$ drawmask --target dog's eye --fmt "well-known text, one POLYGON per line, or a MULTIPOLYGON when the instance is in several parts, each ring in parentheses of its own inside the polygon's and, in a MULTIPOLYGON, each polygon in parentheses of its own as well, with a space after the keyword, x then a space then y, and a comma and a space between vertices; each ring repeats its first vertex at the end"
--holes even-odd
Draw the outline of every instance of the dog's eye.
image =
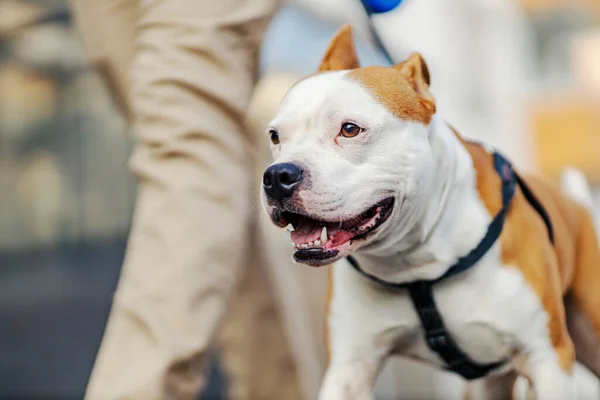
POLYGON ((340 135, 344 137, 351 138, 356 136, 362 132, 364 131, 364 129, 352 123, 344 123, 341 128, 340 133, 340 135))
POLYGON ((279 144, 280 140, 279 139, 279 135, 277 131, 273 129, 269 130, 269 132, 270 138, 272 142, 272 143, 276 145, 279 144))

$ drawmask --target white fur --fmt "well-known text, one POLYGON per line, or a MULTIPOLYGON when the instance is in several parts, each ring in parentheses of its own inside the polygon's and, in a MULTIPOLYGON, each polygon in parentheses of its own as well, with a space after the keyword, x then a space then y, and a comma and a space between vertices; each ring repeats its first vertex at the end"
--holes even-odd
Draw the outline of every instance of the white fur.
MULTIPOLYGON (((343 71, 322 74, 300 82, 286 96, 271 126, 279 131, 280 144, 272 147, 275 162, 300 162, 311 175, 312 185, 301 193, 304 207, 311 213, 323 219, 356 215, 391 194, 396 197, 396 207, 391 217, 370 240, 352 249, 361 267, 368 272, 388 281, 399 282, 438 277, 460 257, 468 253, 483 237, 492 218, 483 204, 475 187, 475 172, 470 156, 447 125, 435 115, 429 126, 398 119, 357 82, 349 79, 343 71), (352 139, 338 137, 341 124, 349 120, 368 130, 352 139)), ((478 362, 509 361, 502 369, 516 368, 511 357, 517 354, 525 362, 519 364, 520 372, 529 376, 540 399, 571 399, 574 391, 571 377, 563 372, 549 338, 548 316, 536 294, 516 267, 502 264, 498 242, 473 269, 434 285, 434 294, 439 310, 452 337, 469 356, 478 362)), ((333 266, 333 292, 329 318, 331 359, 320 395, 321 399, 370 399, 373 385, 382 364, 390 354, 400 354, 441 366, 440 361, 424 342, 420 324, 406 292, 385 290, 362 277, 343 260, 333 266)))

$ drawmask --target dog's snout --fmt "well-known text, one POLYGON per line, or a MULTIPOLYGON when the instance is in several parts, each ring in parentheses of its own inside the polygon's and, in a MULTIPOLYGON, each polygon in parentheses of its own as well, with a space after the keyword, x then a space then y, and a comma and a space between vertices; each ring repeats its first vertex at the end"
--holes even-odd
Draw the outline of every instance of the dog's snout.
POLYGON ((301 168, 294 164, 290 163, 279 163, 271 166, 267 168, 263 176, 263 188, 268 196, 279 201, 292 196, 294 190, 301 181, 302 180, 303 172, 301 168))

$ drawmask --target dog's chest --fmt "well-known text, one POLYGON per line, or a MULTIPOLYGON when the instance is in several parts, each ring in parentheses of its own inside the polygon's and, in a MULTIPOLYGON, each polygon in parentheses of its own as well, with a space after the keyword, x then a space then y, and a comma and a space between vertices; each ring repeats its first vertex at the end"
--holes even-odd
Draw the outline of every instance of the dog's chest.
MULTIPOLYGON (((527 324, 528 316, 533 317, 538 309, 538 304, 530 304, 530 288, 524 284, 521 274, 513 267, 502 267, 498 268, 489 268, 489 274, 483 274, 481 270, 471 275, 433 285, 434 297, 438 311, 450 336, 462 351, 478 362, 487 363, 508 359, 516 349, 523 325, 527 324)), ((436 363, 441 360, 427 346, 422 328, 418 320, 414 321, 417 332, 404 348, 400 347, 398 351, 407 355, 436 363)), ((414 316, 414 308, 407 295, 405 295, 408 306, 414 316)))
MULTIPOLYGON (((503 266, 489 261, 460 275, 433 285, 435 303, 448 332, 459 348, 475 361, 482 363, 508 359, 521 343, 547 337, 547 317, 539 300, 518 269, 510 266, 503 266)), ((348 286, 335 282, 332 312, 354 312, 354 318, 362 318, 376 336, 378 329, 385 339, 394 341, 394 353, 442 365, 441 359, 426 345, 422 327, 410 298, 406 290, 389 291, 378 288, 361 277, 342 277, 356 273, 347 268, 343 273, 336 272, 335 278, 345 279, 348 286), (336 301, 340 305, 344 301, 346 310, 356 309, 350 311, 342 311, 336 308, 336 301), (338 291, 335 297, 335 287, 338 291)), ((331 320, 335 324, 335 316, 331 320)))

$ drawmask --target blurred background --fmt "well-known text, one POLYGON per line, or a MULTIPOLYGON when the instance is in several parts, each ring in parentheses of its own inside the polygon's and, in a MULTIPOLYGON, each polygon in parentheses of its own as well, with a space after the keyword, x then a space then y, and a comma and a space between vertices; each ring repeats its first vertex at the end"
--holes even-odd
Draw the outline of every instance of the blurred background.
MULTIPOLYGON (((121 264, 134 203, 135 183, 126 163, 132 146, 125 122, 100 78, 89 66, 66 0, 0 0, 0 253, 0 398, 81 398, 101 339, 121 264)), ((421 51, 430 66, 433 92, 440 113, 466 137, 486 141, 502 149, 522 170, 537 171, 556 179, 563 165, 573 165, 583 170, 593 185, 600 217, 600 0, 405 0, 392 12, 372 18, 391 56, 399 62, 411 51, 421 51)), ((342 22, 354 22, 358 31, 358 53, 364 65, 387 63, 375 44, 358 0, 297 0, 285 3, 271 25, 263 44, 260 79, 248 115, 248 126, 253 134, 261 134, 286 90, 301 77, 314 72, 331 37, 342 22)), ((378 387, 381 398, 392 398, 401 391, 408 398, 455 398, 462 384, 454 377, 433 373, 423 367, 398 361, 387 368, 378 387), (433 384, 440 379, 447 383, 441 390, 433 384)), ((222 384, 228 378, 219 373, 218 360, 205 399, 227 398, 222 384)))

